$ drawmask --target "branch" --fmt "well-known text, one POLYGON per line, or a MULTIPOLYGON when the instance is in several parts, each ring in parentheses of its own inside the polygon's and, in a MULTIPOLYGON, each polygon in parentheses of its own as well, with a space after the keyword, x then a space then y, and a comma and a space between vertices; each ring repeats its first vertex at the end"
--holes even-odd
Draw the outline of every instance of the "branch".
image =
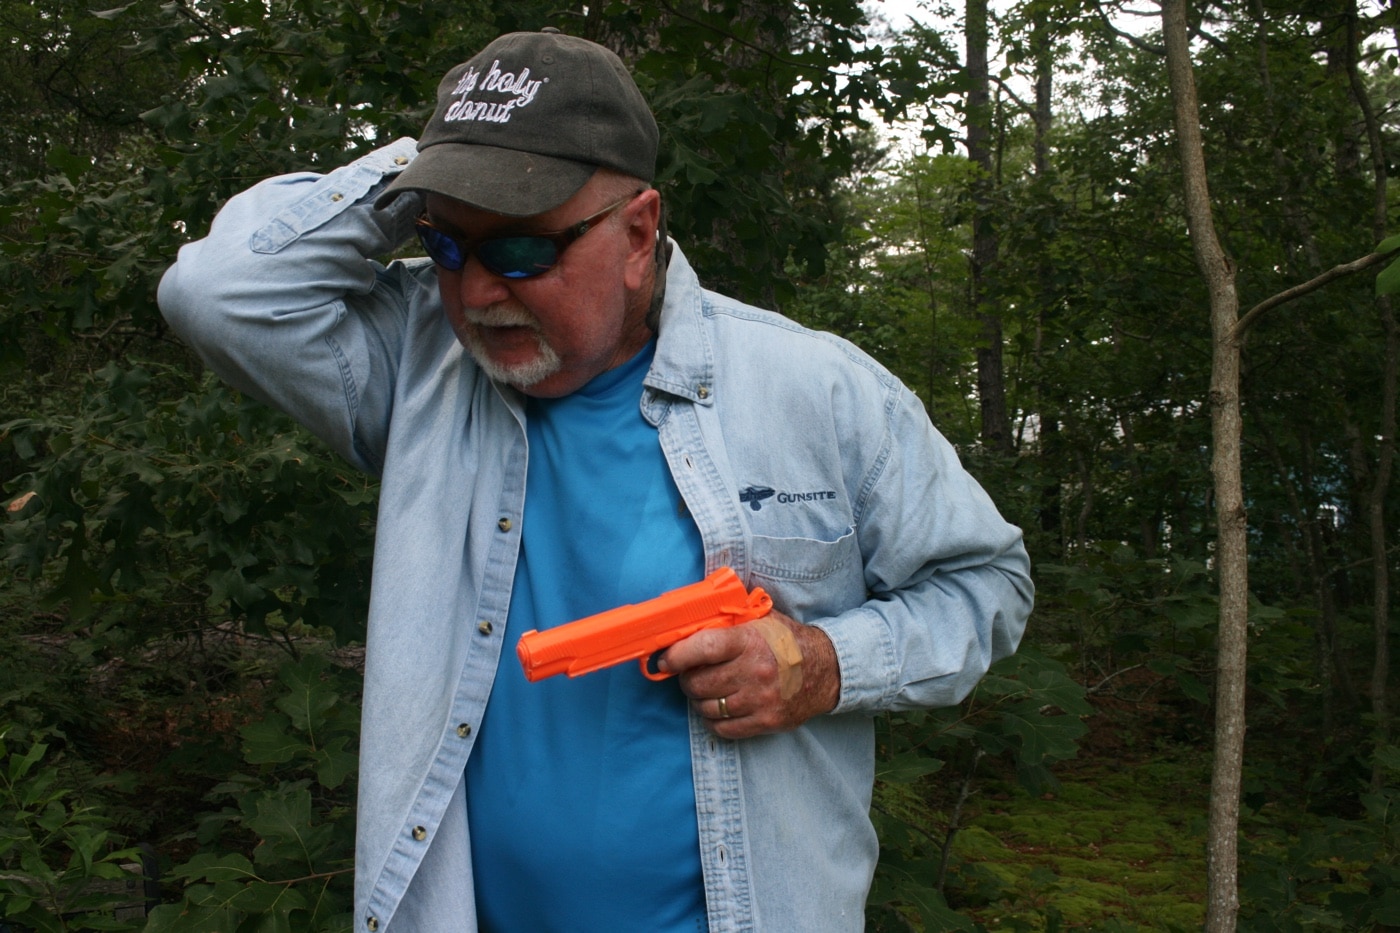
POLYGON ((1034 114, 1034 108, 1023 101, 1003 79, 998 76, 991 76, 991 81, 1026 114, 1034 114))
POLYGON ((1154 45, 1129 32, 1120 29, 1113 24, 1110 17, 1101 4, 1096 0, 1094 7, 1098 14, 1103 28, 1112 36, 1124 40, 1137 49, 1163 58, 1166 52, 1164 47, 1154 45))
POLYGON ((1202 40, 1224 54, 1229 55, 1229 49, 1224 42, 1210 33, 1206 32, 1202 25, 1199 23, 1191 29, 1191 36, 1202 40))
POLYGON ((1249 328, 1267 311, 1317 290, 1337 279, 1384 262, 1400 255, 1400 248, 1383 253, 1372 253, 1355 261, 1337 266, 1308 281, 1279 293, 1251 308, 1234 326, 1231 336, 1233 340, 1240 340, 1249 328))
POLYGON ((173 0, 172 6, 181 14, 193 23, 207 39, 229 38, 203 18, 183 0, 173 0))
POLYGON ((661 8, 677 18, 709 31, 774 62, 802 71, 819 71, 832 76, 839 76, 833 69, 811 66, 782 56, 770 49, 746 40, 733 31, 721 28, 700 19, 679 9, 673 4, 664 1, 660 3, 661 8))
POLYGON ((1111 680, 1146 666, 1142 664, 1136 664, 1114 672, 1102 678, 1099 683, 1085 690, 1086 695, 1093 695, 1105 689, 1111 680))

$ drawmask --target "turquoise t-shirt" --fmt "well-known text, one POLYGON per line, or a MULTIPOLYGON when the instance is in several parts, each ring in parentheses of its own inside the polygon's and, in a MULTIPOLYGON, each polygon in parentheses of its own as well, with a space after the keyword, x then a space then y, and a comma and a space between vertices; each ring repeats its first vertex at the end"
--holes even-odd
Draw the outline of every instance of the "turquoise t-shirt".
POLYGON ((655 343, 632 360, 595 378, 580 391, 559 400, 531 400, 527 406, 529 456, 522 542, 509 613, 507 643, 466 774, 476 901, 483 932, 583 933, 646 930, 661 933, 698 933, 706 924, 685 698, 673 680, 649 682, 633 662, 574 679, 561 675, 532 684, 526 681, 512 648, 524 631, 549 628, 626 603, 640 602, 704 577, 704 552, 697 528, 683 508, 653 428, 641 417, 638 402, 655 343))

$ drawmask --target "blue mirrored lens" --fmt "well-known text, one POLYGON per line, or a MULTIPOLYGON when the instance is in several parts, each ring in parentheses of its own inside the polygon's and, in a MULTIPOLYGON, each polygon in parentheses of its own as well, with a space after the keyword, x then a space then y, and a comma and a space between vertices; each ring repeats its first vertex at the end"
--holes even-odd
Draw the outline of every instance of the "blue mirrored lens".
POLYGON ((458 271, 465 265, 465 258, 459 244, 453 239, 444 233, 424 224, 418 224, 416 228, 420 241, 431 259, 436 263, 451 271, 458 271))
POLYGON ((498 238, 484 241, 476 249, 477 257, 487 269, 498 275, 511 278, 525 278, 539 275, 551 268, 558 259, 555 245, 547 238, 532 236, 498 238))
POLYGON ((425 221, 420 221, 415 228, 423 248, 436 264, 450 271, 459 271, 464 268, 469 254, 474 254, 487 270, 503 277, 520 279, 539 275, 553 267, 559 259, 559 250, 550 236, 519 236, 490 239, 471 247, 447 233, 435 228, 425 221))

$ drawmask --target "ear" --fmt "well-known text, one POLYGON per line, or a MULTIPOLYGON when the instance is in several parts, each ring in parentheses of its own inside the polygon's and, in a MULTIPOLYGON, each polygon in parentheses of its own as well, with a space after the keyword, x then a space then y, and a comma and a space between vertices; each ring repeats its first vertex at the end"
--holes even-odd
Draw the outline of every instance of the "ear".
POLYGON ((660 193, 654 189, 648 189, 640 194, 625 210, 627 254, 625 258, 624 280, 627 290, 634 291, 641 289, 650 275, 656 250, 656 239, 660 218, 660 193))

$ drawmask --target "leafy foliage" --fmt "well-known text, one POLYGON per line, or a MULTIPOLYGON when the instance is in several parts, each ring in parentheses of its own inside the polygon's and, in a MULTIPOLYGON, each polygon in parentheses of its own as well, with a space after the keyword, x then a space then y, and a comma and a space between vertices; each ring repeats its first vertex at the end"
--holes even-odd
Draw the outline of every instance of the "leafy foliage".
POLYGON ((143 639, 182 630, 202 604, 215 619, 230 613, 248 632, 284 636, 296 629, 325 629, 348 641, 358 634, 366 605, 373 489, 281 417, 214 384, 168 367, 121 368, 111 363, 94 376, 86 399, 76 412, 49 411, 2 426, 17 459, 31 468, 12 482, 21 495, 11 504, 12 519, 3 527, 4 556, 13 569, 39 587, 39 608, 66 607, 73 619, 108 626, 122 622, 137 624, 133 634, 143 639))
MULTIPOLYGON (((1027 1, 1000 12, 1004 83, 988 114, 971 114, 955 35, 931 26, 872 42, 852 1, 553 4, 137 0, 95 12, 66 0, 39 0, 0 8, 0 289, 0 473, 8 503, 0 534, 0 698, 8 795, 0 806, 0 866, 7 919, 38 929, 117 924, 102 900, 137 838, 157 842, 175 884, 152 929, 340 929, 348 907, 356 682, 341 653, 360 638, 376 492, 288 422, 206 380, 166 335, 153 301, 160 272, 230 194, 276 172, 326 169, 423 124, 439 74, 499 32, 553 24, 611 45, 632 65, 664 128, 661 180, 672 230, 707 283, 848 336, 906 379, 1030 543, 1040 587, 1031 650, 998 668, 964 707, 884 720, 876 811, 884 852, 870 911, 872 928, 976 929, 971 905, 993 902, 1009 882, 956 859, 950 840, 967 832, 959 801, 999 768, 1042 790, 1107 709, 1130 709, 1142 728, 1194 746, 1206 742, 1214 646, 1207 326, 1184 227, 1169 100, 1150 31, 1126 37, 1098 6, 1027 1), (1001 315, 1017 456, 992 457, 978 447, 977 318, 966 291, 974 187, 983 192, 1002 245, 986 293, 1001 315), (917 152, 890 160, 864 124, 872 116, 916 119, 917 152), (957 152, 967 119, 987 117, 996 147, 991 172, 978 173, 957 152), (1054 119, 1040 125, 1028 88, 1049 51, 1054 119)), ((1258 321, 1245 344, 1246 464, 1252 539, 1251 715, 1244 923, 1254 930, 1395 923, 1394 753, 1366 702, 1376 586, 1367 497, 1387 458, 1385 319, 1375 298, 1396 293, 1394 262, 1308 295, 1258 321)), ((1376 176, 1398 152, 1393 5, 1357 17, 1337 2, 1296 9, 1228 1, 1198 8, 1198 73, 1214 200, 1246 305, 1375 249, 1376 176), (1386 152, 1374 160, 1345 74, 1350 22, 1386 152)), ((1400 497, 1382 497, 1384 528, 1396 527, 1400 497)), ((1068 922, 1047 902, 1042 927, 1068 922)))
POLYGON ((358 674, 330 667, 324 655, 310 654, 297 662, 287 661, 277 675, 282 690, 271 712, 241 729, 245 763, 258 767, 252 773, 235 773, 211 790, 211 799, 224 805, 203 815, 195 833, 201 850, 170 873, 183 887, 183 901, 155 908, 145 929, 148 933, 277 930, 335 931, 352 929, 354 844, 353 811, 358 725, 358 674), (252 839, 252 857, 243 854, 252 839))
POLYGON ((32 735, 22 744, 7 723, 0 727, 0 919, 40 931, 95 930, 132 930, 133 924, 119 921, 112 912, 113 901, 126 899, 125 881, 133 875, 122 863, 139 862, 139 852, 115 847, 109 820, 96 808, 78 800, 57 760, 59 753, 42 736, 32 735))
POLYGON ((1400 799, 1400 749, 1389 745, 1378 752, 1386 776, 1382 787, 1359 796, 1365 812, 1352 819, 1330 818, 1311 820, 1295 834, 1285 834, 1261 813, 1252 822, 1250 840, 1244 854, 1241 888, 1245 908, 1240 923, 1241 930, 1274 933, 1321 929, 1356 930, 1393 926, 1400 922, 1400 831, 1395 803, 1400 799))
POLYGON ((968 700, 957 708, 911 712, 885 718, 881 728, 877 792, 873 812, 882 842, 882 855, 868 909, 875 929, 899 928, 886 925, 906 911, 917 915, 928 930, 973 930, 971 921, 956 914, 949 906, 948 878, 954 838, 962 828, 960 813, 986 757, 1009 759, 1022 785, 1036 794, 1056 785, 1050 766, 1076 755, 1078 741, 1087 728, 1082 719, 1092 714, 1081 686, 1069 678, 1061 665, 1033 650, 1025 650, 993 667, 968 700), (934 817, 925 801, 944 797, 947 812, 934 817), (941 838, 927 827, 941 821, 946 827, 941 838), (937 785, 927 779, 938 774, 937 785))

